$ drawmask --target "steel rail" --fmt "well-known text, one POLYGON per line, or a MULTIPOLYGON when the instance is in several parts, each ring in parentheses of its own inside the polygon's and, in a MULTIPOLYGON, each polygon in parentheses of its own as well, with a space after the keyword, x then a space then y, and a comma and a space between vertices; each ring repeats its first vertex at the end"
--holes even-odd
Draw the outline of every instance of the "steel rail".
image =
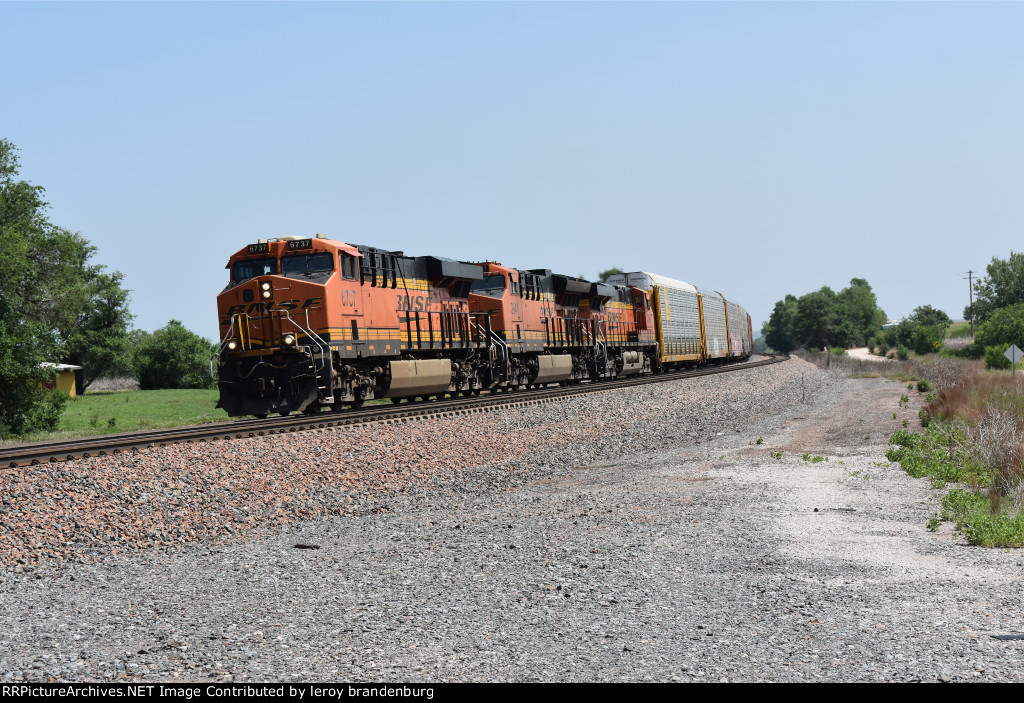
POLYGON ((0 446, 0 468, 13 468, 85 458, 109 456, 129 451, 183 442, 202 442, 237 439, 377 422, 397 422, 525 405, 552 402, 560 398, 731 372, 737 372, 787 360, 787 356, 773 356, 764 360, 637 377, 630 377, 562 386, 525 390, 490 392, 485 395, 457 397, 429 401, 407 402, 396 405, 375 405, 354 409, 262 419, 244 419, 235 421, 57 441, 0 446))

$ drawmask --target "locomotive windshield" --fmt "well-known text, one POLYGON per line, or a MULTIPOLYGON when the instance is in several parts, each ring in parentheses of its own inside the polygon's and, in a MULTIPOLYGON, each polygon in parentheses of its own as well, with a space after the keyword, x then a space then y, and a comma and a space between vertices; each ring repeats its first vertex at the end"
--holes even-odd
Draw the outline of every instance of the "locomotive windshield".
POLYGON ((283 276, 293 276, 298 275, 311 276, 334 271, 334 259, 330 251, 312 254, 303 254, 281 257, 281 271, 283 276))
POLYGON ((232 267, 232 280, 237 282, 247 280, 254 277, 265 275, 272 275, 277 273, 277 261, 273 258, 261 258, 236 261, 232 267))
POLYGON ((490 274, 481 279, 475 280, 470 289, 470 293, 494 297, 501 297, 505 289, 506 280, 504 275, 500 274, 490 274))

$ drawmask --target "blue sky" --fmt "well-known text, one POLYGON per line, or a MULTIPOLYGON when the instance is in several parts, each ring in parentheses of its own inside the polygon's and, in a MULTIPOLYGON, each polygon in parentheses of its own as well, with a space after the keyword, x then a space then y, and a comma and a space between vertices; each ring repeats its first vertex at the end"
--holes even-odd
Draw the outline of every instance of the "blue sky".
POLYGON ((1024 211, 1024 3, 427 3, 5 3, 0 3, 0 135, 19 146, 23 177, 46 188, 54 223, 79 231, 100 248, 97 261, 125 274, 139 328, 153 330, 174 317, 210 339, 217 334, 215 297, 226 281, 226 257, 259 237, 327 233, 341 240, 393 249, 591 276, 610 266, 655 272, 718 290, 748 308, 758 329, 778 299, 828 286, 839 291, 853 276, 867 279, 892 318, 929 303, 958 318, 967 302, 966 272, 1019 249, 1024 211))

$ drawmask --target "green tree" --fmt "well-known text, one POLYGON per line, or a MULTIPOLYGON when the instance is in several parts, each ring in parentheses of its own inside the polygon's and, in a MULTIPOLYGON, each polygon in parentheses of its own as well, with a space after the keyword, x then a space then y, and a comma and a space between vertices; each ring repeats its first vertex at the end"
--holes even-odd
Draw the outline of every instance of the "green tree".
MULTIPOLYGON (((44 189, 18 178, 19 164, 15 145, 0 138, 0 272, 0 371, 0 434, 17 434, 56 427, 63 399, 41 389, 39 385, 52 379, 53 372, 40 368, 40 364, 64 359, 75 352, 75 338, 107 299, 123 319, 122 331, 127 322, 127 294, 119 288, 120 274, 105 274, 100 266, 90 266, 88 262, 95 250, 80 234, 52 225, 45 214, 49 204, 43 199, 44 189)), ((116 337, 117 331, 107 327, 108 337, 116 337)))
POLYGON ((166 326, 151 333, 133 332, 132 343, 135 348, 135 364, 141 389, 211 388, 216 384, 210 374, 210 361, 215 351, 215 346, 204 338, 186 329, 180 321, 171 319, 166 326))
MULTIPOLYGON (((133 317, 128 309, 129 297, 128 292, 120 286, 123 276, 120 272, 106 273, 103 266, 82 266, 82 276, 77 292, 80 297, 77 314, 68 326, 60 330, 66 351, 65 362, 84 367, 76 375, 77 392, 82 393, 98 377, 124 374, 132 368, 132 356, 127 329, 133 317)), ((89 246, 90 253, 96 248, 89 246)))
POLYGON ((948 315, 942 311, 934 308, 928 304, 915 308, 910 317, 911 320, 922 325, 943 325, 948 326, 952 321, 948 315))
POLYGON ((993 257, 992 262, 986 267, 987 276, 978 279, 974 284, 974 306, 968 305, 964 311, 965 319, 974 319, 976 323, 983 323, 997 309, 1024 302, 1024 254, 1011 251, 1009 258, 1004 260, 993 257))
POLYGON ((916 325, 913 329, 913 333, 910 340, 910 348, 916 353, 920 355, 936 352, 940 347, 945 336, 946 325, 916 325))
POLYGON ((883 337, 890 346, 902 346, 919 354, 934 353, 940 347, 951 320, 943 311, 936 309, 929 305, 924 305, 915 308, 911 315, 904 318, 899 325, 884 331, 883 337))
POLYGON ((826 346, 844 345, 844 340, 838 328, 839 314, 836 294, 826 285, 819 290, 801 296, 797 302, 797 314, 794 319, 793 326, 794 336, 803 346, 813 349, 820 349, 826 346))
POLYGON ((848 287, 843 289, 837 296, 836 303, 836 327, 833 343, 846 347, 864 346, 867 340, 878 333, 886 319, 885 313, 877 305, 876 297, 867 281, 860 278, 852 278, 848 287))
POLYGON ((762 334, 768 347, 782 353, 788 353, 800 346, 795 337, 793 330, 793 323, 797 310, 797 298, 791 294, 787 294, 784 300, 777 301, 770 317, 762 326, 762 334))
POLYGON ((989 315, 988 319, 977 328, 974 346, 980 351, 992 346, 1014 344, 1024 350, 1024 302, 995 310, 989 315))
POLYGON ((825 347, 841 347, 846 348, 864 345, 872 338, 878 336, 886 314, 878 308, 874 293, 865 279, 853 278, 848 286, 837 294, 827 286, 797 298, 791 294, 776 303, 771 316, 761 328, 768 346, 779 351, 787 352, 801 346, 813 349, 825 347))
POLYGON ((603 281, 607 280, 610 276, 618 274, 622 274, 626 272, 616 267, 612 267, 602 271, 597 274, 597 281, 603 281))
POLYGON ((13 314, 12 307, 6 297, 0 296, 0 437, 24 434, 36 430, 49 430, 56 427, 67 396, 59 391, 48 391, 43 386, 54 379, 54 372, 39 366, 48 359, 48 353, 55 350, 52 333, 37 322, 27 321, 13 314))
POLYGON ((0 436, 18 435, 35 430, 53 429, 59 419, 63 398, 43 389, 42 385, 53 379, 53 371, 39 367, 42 363, 58 361, 60 349, 53 331, 66 310, 62 294, 69 275, 61 256, 72 242, 65 231, 51 225, 45 217, 46 203, 43 199, 43 189, 17 178, 19 163, 14 145, 0 138, 0 270, 3 274, 0 278, 0 436))

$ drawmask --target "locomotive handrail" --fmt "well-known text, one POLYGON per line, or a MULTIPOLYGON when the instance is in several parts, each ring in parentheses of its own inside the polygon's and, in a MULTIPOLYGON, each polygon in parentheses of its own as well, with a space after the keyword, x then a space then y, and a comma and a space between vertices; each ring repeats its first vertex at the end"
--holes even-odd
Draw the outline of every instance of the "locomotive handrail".
POLYGON ((234 336, 234 332, 235 318, 237 317, 237 313, 230 316, 229 321, 229 329, 226 336, 222 340, 217 350, 216 357, 219 359, 224 349, 234 336))
MULTIPOLYGON (((278 311, 278 315, 283 314, 293 326, 302 331, 308 338, 314 342, 319 353, 319 364, 317 367, 315 357, 310 351, 310 356, 314 364, 314 371, 318 378, 327 366, 330 356, 330 345, 317 334, 310 324, 308 318, 309 314, 308 309, 305 311, 306 317, 306 327, 304 327, 298 322, 291 317, 289 310, 278 311)), ((330 390, 330 398, 333 399, 333 385, 329 375, 324 380, 325 384, 324 387, 330 390)))
POLYGON ((487 324, 485 328, 477 322, 470 323, 475 326, 485 339, 492 341, 496 347, 500 349, 505 368, 504 380, 509 380, 511 368, 509 355, 508 346, 494 330, 490 328, 490 317, 486 315, 485 319, 487 324))

